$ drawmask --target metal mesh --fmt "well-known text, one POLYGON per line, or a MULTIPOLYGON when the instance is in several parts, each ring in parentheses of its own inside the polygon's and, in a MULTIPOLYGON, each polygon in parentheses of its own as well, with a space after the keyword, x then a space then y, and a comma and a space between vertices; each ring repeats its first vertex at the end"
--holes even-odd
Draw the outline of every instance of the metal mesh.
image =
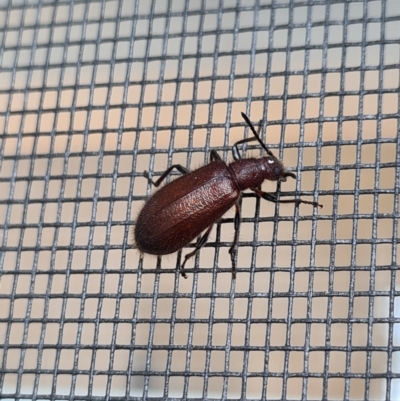
MULTIPOLYGON (((241 0, 221 1, 9 1, 0 3, 0 276, 0 399, 78 399, 329 399, 400 400, 400 379, 398 295, 400 158, 399 127, 400 14, 398 1, 241 0), (193 243, 177 254, 160 259, 142 256, 132 246, 131 229, 142 203, 153 190, 143 176, 144 169, 157 177, 174 162, 192 169, 208 161, 211 148, 228 161, 232 144, 248 134, 239 112, 246 111, 254 122, 264 119, 263 138, 298 179, 282 184, 282 194, 318 200, 324 207, 274 205, 246 193, 243 199, 236 282, 231 277, 228 251, 233 237, 233 213, 227 214, 214 228, 209 242, 189 264, 187 281, 176 270, 193 243)), ((262 189, 275 191, 275 183, 266 183, 262 189)), ((261 155, 254 147, 245 153, 261 155)))

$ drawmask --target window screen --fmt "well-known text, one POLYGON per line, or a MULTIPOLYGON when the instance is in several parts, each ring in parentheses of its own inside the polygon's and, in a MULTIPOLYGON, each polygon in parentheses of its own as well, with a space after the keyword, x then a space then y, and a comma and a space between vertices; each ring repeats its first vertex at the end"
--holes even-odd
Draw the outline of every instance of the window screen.
MULTIPOLYGON (((193 399, 400 400, 399 237, 400 148, 399 131, 400 9, 398 1, 244 0, 132 0, 88 1, 8 0, 0 5, 0 398, 14 400, 193 399), (179 265, 194 246, 193 242, 177 253, 161 258, 140 254, 133 245, 132 230, 141 206, 155 189, 144 176, 145 170, 155 179, 174 163, 192 170, 209 162, 212 148, 226 161, 232 162, 231 146, 251 134, 239 113, 246 112, 255 125, 262 119, 261 137, 296 177, 280 185, 280 199, 299 197, 323 204, 323 208, 270 203, 247 191, 240 200, 242 217, 238 245, 236 281, 232 279, 229 251, 234 235, 234 208, 215 224, 205 247, 187 263, 188 280, 179 276, 179 265)), ((261 148, 250 143, 241 155, 261 157, 261 148)), ((276 182, 264 182, 263 191, 276 192, 276 182)), ((167 181, 180 175, 174 171, 167 181)))

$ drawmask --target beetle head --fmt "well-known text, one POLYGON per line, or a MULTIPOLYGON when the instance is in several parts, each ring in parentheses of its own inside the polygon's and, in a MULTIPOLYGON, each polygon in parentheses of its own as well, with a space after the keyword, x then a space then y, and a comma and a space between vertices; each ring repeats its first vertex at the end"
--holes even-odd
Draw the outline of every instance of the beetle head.
POLYGON ((278 181, 285 182, 289 176, 296 179, 296 175, 293 173, 286 170, 282 162, 273 155, 269 155, 262 158, 263 160, 262 167, 265 173, 265 179, 273 181, 278 181))

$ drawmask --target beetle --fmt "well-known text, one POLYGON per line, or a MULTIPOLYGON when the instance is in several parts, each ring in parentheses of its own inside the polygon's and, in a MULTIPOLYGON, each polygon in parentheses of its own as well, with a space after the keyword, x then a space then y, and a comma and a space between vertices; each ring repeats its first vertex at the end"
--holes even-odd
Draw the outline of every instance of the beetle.
POLYGON ((319 203, 300 199, 278 199, 275 194, 261 191, 261 184, 266 180, 284 182, 290 177, 295 179, 296 175, 292 172, 287 171, 280 160, 276 158, 260 138, 261 121, 257 132, 245 113, 241 114, 254 136, 240 140, 232 146, 233 163, 228 164, 224 162, 215 150, 211 150, 210 156, 211 162, 191 172, 181 165, 177 164, 170 166, 155 182, 151 179, 149 173, 145 170, 144 175, 155 187, 159 187, 165 178, 176 168, 182 175, 156 191, 146 202, 138 215, 134 229, 134 241, 140 252, 159 256, 173 253, 181 249, 197 237, 194 250, 185 255, 180 271, 181 275, 187 279, 184 267, 188 259, 195 255, 206 243, 214 223, 222 217, 231 207, 235 205, 234 230, 234 238, 229 251, 232 263, 232 277, 236 277, 235 255, 237 251, 237 246, 240 222, 240 199, 242 191, 249 189, 256 193, 259 197, 272 202, 289 203, 295 203, 297 207, 302 203, 323 207, 319 203), (239 152, 238 145, 257 140, 267 155, 260 158, 241 158, 239 152))

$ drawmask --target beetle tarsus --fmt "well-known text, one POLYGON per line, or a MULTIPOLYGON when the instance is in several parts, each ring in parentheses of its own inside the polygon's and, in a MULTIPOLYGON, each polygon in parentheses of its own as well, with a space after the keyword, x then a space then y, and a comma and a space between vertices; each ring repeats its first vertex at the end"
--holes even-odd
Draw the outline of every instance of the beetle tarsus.
POLYGON ((144 176, 152 185, 157 186, 155 181, 153 181, 150 177, 149 173, 146 171, 144 171, 143 174, 144 176))
MULTIPOLYGON (((180 269, 180 274, 183 278, 187 279, 188 277, 185 271, 184 270, 184 265, 185 264, 183 264, 180 269)), ((184 263, 187 261, 185 259, 185 262, 184 263)))
POLYGON ((235 279, 236 279, 236 259, 237 249, 236 244, 233 244, 230 249, 229 252, 231 256, 231 268, 232 278, 235 279))

